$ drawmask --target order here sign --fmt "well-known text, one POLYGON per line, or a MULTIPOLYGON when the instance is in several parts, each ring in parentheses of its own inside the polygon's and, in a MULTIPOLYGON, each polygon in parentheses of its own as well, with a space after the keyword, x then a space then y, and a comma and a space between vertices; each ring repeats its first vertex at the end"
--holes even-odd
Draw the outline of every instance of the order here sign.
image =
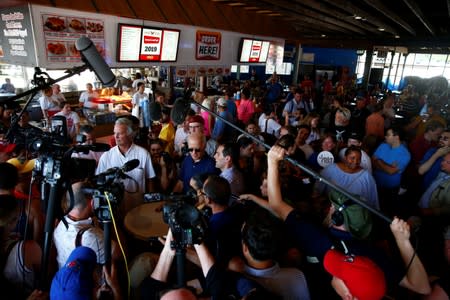
POLYGON ((221 32, 197 31, 196 34, 196 60, 220 60, 221 42, 221 32))

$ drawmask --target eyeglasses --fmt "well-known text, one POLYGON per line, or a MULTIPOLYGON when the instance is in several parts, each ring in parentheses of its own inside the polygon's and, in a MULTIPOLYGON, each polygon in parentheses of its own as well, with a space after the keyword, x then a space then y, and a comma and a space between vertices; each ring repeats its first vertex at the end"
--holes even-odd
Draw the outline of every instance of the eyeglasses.
POLYGON ((200 153, 202 150, 198 148, 188 148, 188 151, 191 152, 200 153))
POLYGON ((440 136, 439 139, 442 140, 446 141, 450 139, 449 138, 448 136, 440 136))
POLYGON ((192 129, 200 128, 202 126, 198 125, 192 125, 194 126, 189 125, 189 128, 192 129))

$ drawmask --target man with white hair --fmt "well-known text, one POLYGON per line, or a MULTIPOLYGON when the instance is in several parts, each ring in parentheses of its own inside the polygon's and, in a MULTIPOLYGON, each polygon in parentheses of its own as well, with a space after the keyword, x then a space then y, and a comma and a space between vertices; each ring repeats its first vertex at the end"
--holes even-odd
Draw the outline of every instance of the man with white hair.
POLYGON ((124 179, 125 191, 124 199, 127 199, 121 203, 125 213, 137 206, 143 203, 143 194, 154 191, 152 179, 155 175, 150 155, 146 149, 133 143, 134 134, 132 121, 127 118, 120 118, 116 120, 114 128, 114 137, 116 145, 102 155, 100 159, 96 171, 97 175, 111 168, 117 167, 121 167, 130 160, 139 159, 139 165, 134 169, 126 173, 131 179, 124 179))

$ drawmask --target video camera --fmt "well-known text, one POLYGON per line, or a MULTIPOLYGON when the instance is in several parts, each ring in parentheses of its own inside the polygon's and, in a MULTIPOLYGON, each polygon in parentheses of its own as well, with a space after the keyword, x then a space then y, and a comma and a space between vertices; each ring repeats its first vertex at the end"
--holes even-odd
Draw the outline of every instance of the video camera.
POLYGON ((84 191, 93 195, 94 211, 100 221, 111 221, 110 205, 112 211, 115 211, 119 206, 123 199, 125 189, 122 180, 129 177, 126 173, 136 168, 140 163, 138 159, 134 159, 127 162, 121 167, 117 167, 111 168, 102 173, 90 178, 89 182, 93 188, 87 189, 84 191))
POLYGON ((169 195, 169 196, 157 193, 150 194, 145 194, 145 202, 162 201, 166 201, 166 203, 163 207, 163 221, 168 224, 172 232, 173 238, 171 245, 171 249, 184 249, 187 245, 199 244, 204 240, 208 226, 207 221, 210 215, 209 210, 200 210, 193 205, 194 200, 193 195, 169 195))

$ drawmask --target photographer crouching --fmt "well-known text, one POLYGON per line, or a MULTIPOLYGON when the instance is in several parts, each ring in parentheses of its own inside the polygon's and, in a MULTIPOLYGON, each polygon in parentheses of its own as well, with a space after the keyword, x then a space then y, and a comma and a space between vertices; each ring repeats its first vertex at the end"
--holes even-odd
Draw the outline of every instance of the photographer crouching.
POLYGON ((153 166, 156 176, 154 181, 155 190, 163 192, 167 192, 172 190, 174 186, 177 182, 177 169, 172 156, 167 152, 163 151, 163 149, 165 142, 158 138, 149 140, 149 150, 152 161, 153 166))

